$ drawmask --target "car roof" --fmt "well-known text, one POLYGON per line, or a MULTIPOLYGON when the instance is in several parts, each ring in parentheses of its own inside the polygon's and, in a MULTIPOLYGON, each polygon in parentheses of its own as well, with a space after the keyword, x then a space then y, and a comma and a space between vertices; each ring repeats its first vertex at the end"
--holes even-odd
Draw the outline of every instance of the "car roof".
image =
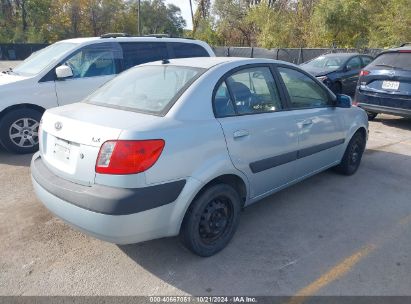
POLYGON ((180 66, 184 66, 198 68, 209 69, 217 65, 227 64, 235 62, 240 62, 243 64, 248 64, 271 63, 277 63, 286 64, 292 66, 296 65, 286 62, 277 60, 261 58, 256 58, 234 57, 196 57, 192 58, 170 59, 165 63, 162 61, 157 61, 144 64, 142 65, 160 65, 167 64, 171 65, 180 66))
POLYGON ((328 57, 348 57, 362 55, 369 56, 369 55, 357 53, 329 53, 321 55, 319 57, 323 56, 328 57))
POLYGON ((405 46, 403 47, 399 47, 386 50, 383 51, 384 54, 384 52, 399 51, 411 51, 411 46, 405 46))
POLYGON ((110 37, 106 38, 98 37, 85 37, 81 38, 75 38, 58 41, 61 42, 66 42, 80 44, 102 43, 107 42, 171 42, 192 43, 202 45, 208 45, 204 41, 192 39, 184 38, 176 38, 154 37, 110 37))

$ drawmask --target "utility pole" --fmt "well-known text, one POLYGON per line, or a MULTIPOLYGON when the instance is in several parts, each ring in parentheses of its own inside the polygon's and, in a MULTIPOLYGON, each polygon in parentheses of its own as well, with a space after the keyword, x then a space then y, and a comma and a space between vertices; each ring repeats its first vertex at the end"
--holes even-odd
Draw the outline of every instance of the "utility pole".
POLYGON ((192 27, 194 33, 194 17, 192 4, 192 0, 189 0, 191 14, 192 22, 192 27))
POLYGON ((138 0, 138 36, 141 36, 141 17, 140 19, 141 15, 140 13, 141 9, 141 0, 138 0))

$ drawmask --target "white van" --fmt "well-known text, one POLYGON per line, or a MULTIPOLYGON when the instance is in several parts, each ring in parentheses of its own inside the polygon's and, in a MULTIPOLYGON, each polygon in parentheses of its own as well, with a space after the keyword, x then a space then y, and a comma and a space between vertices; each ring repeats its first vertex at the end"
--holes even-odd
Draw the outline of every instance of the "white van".
POLYGON ((101 37, 83 38, 64 40, 51 45, 35 53, 14 69, 0 73, 0 142, 6 150, 16 153, 29 153, 38 150, 38 129, 41 116, 45 109, 68 104, 80 101, 99 87, 113 78, 119 73, 129 68, 140 64, 163 59, 194 57, 206 57, 215 56, 209 45, 202 41, 178 38, 148 37, 128 37, 124 35, 108 34, 101 37))

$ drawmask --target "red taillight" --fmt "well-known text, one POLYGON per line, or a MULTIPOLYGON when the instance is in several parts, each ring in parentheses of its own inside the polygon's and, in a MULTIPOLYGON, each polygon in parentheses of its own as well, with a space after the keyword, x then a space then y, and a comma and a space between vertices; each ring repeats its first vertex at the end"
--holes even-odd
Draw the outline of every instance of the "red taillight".
POLYGON ((411 50, 399 50, 399 53, 411 53, 411 50))
POLYGON ((104 143, 100 149, 95 168, 96 172, 102 174, 116 174, 120 175, 141 173, 145 171, 155 164, 163 150, 165 143, 161 138, 156 140, 135 140, 137 141, 126 140, 108 141, 104 143))
POLYGON ((359 74, 360 78, 362 76, 366 76, 370 74, 370 72, 366 70, 361 70, 359 74))

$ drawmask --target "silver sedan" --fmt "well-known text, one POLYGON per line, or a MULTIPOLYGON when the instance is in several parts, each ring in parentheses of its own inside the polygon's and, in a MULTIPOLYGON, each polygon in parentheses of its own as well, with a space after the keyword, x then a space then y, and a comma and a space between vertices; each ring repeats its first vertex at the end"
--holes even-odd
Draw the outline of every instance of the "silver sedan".
POLYGON ((34 155, 31 166, 34 189, 38 197, 49 210, 75 228, 103 240, 119 244, 135 243, 157 238, 180 235, 185 245, 199 256, 209 256, 218 252, 228 244, 236 229, 241 209, 293 184, 331 167, 346 175, 354 174, 359 166, 366 143, 368 131, 367 115, 362 109, 351 106, 351 99, 344 95, 336 96, 315 78, 294 65, 285 62, 263 59, 225 58, 191 58, 153 62, 130 69, 105 85, 82 102, 48 110, 44 113, 39 133, 40 151, 34 155))

